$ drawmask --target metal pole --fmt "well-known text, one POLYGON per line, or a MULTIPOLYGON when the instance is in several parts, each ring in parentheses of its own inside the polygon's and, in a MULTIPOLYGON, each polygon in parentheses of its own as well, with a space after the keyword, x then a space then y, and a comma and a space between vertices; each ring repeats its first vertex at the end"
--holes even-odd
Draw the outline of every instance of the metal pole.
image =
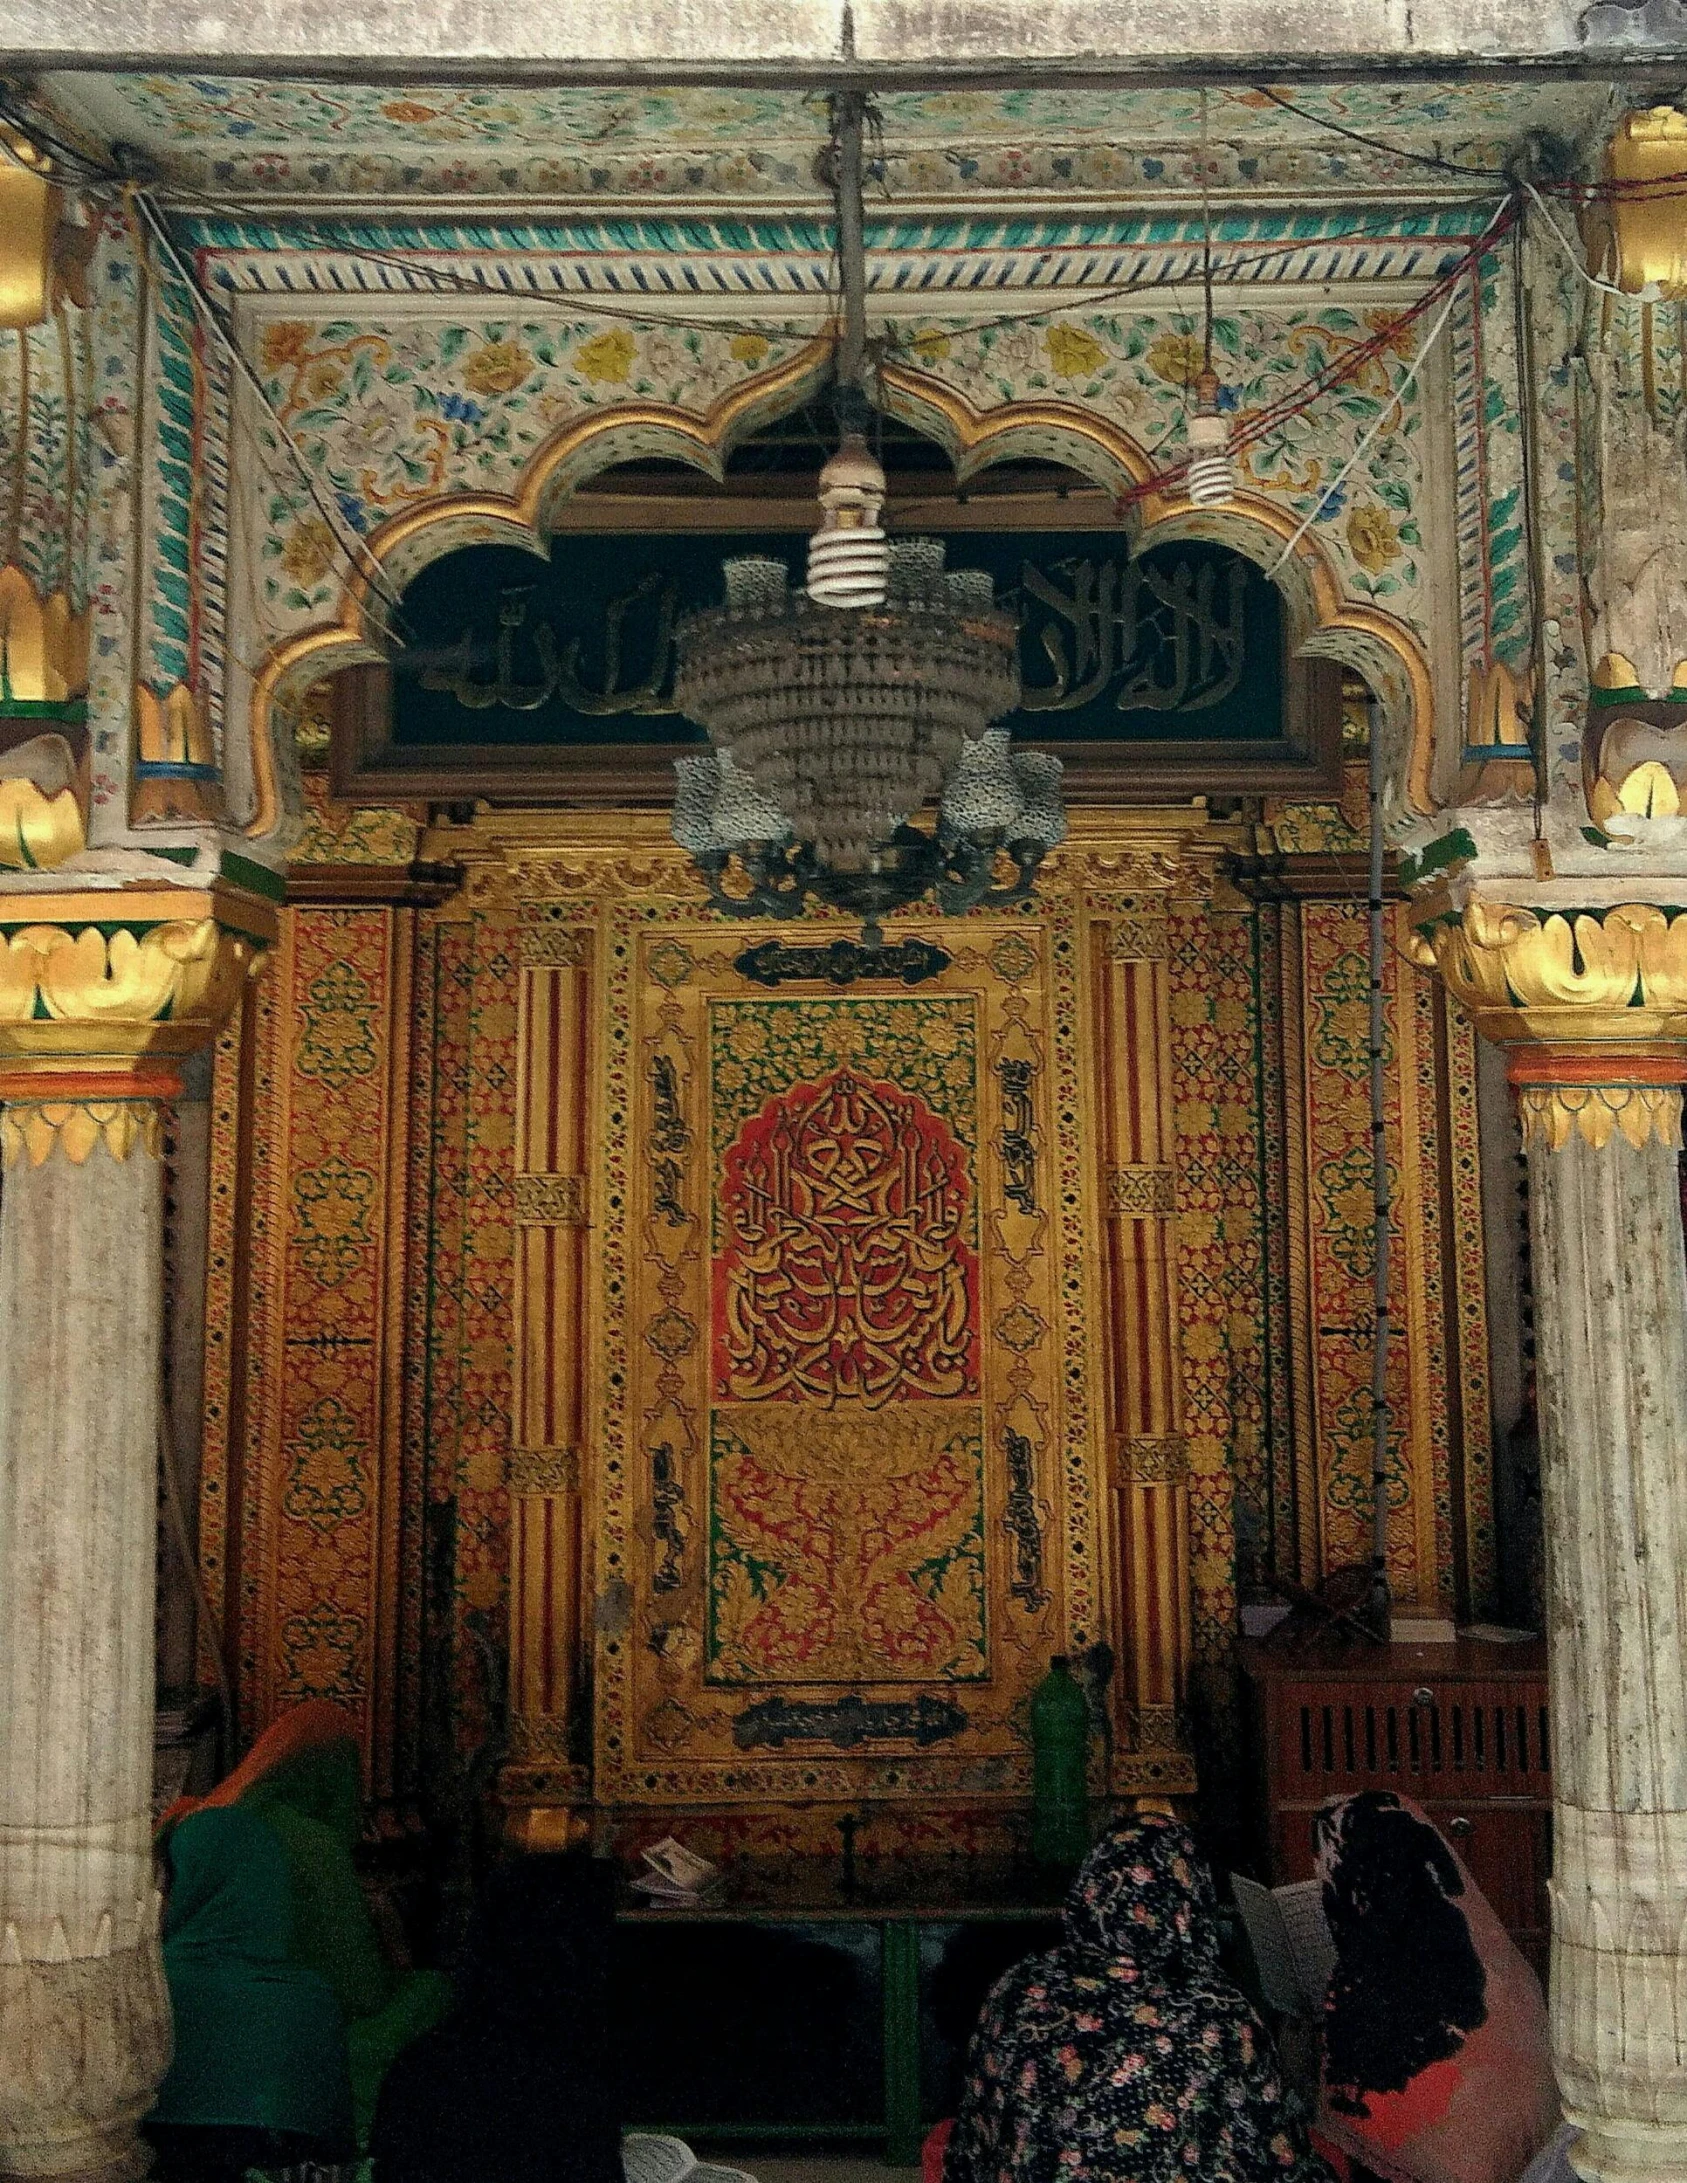
POLYGON ((865 374, 866 326, 863 179, 863 147, 865 100, 861 92, 841 91, 834 94, 835 178, 839 272, 843 306, 843 329, 837 369, 838 385, 850 389, 860 388, 865 374))
POLYGON ((1383 884, 1385 842, 1381 820, 1382 759, 1373 703, 1368 740, 1369 890, 1369 1058, 1374 1220, 1374 1314, 1372 1392, 1373 1431, 1373 1540, 1370 1620, 1379 1639, 1388 1640, 1391 1606, 1388 1567, 1389 1404, 1387 1388, 1390 1306, 1391 1201, 1385 1127, 1384 1004, 1385 934, 1383 884))

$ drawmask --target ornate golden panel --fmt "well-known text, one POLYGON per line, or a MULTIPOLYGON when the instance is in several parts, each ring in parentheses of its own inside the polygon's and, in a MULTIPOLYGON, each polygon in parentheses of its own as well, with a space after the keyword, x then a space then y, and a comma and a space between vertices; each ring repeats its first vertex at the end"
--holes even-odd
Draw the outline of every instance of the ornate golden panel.
POLYGON ((816 977, 765 989, 736 964, 759 933, 611 917, 603 1026, 607 1066, 599 1294, 603 1328, 597 1523, 603 1578, 621 1610, 599 1631, 595 1789, 606 1802, 738 1801, 873 1792, 1025 1793, 1026 1753, 1016 1716, 1051 1655, 1097 1635, 1095 1514, 1081 1306, 1088 1179, 1076 1157, 1075 997, 1047 924, 970 922, 931 931, 953 961, 915 991, 871 981, 837 993, 816 977))

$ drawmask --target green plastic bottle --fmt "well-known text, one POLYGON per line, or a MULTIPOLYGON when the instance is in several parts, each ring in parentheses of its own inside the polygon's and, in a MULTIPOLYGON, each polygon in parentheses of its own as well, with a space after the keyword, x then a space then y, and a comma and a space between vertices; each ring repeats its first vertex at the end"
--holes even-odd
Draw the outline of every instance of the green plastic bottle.
POLYGON ((1067 1656, 1054 1656, 1048 1674, 1033 1693, 1029 1706, 1033 1757, 1032 1852, 1038 1866, 1051 1870, 1072 1871, 1080 1864, 1090 1845, 1087 1806, 1087 1759, 1090 1719, 1086 1697, 1072 1674, 1067 1656))

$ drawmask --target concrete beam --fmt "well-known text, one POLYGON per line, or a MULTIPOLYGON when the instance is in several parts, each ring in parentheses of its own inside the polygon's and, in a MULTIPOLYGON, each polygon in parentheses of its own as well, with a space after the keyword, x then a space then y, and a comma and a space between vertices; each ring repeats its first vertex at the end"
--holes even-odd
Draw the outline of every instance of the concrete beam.
POLYGON ((852 54, 863 76, 928 83, 1011 74, 1017 82, 1081 75, 1089 83, 1143 76, 1429 68, 1488 63, 1590 69, 1687 62, 1687 0, 1324 0, 995 0, 620 0, 557 0, 524 11, 501 0, 370 0, 354 9, 337 0, 90 0, 9 0, 0 25, 0 66, 186 69, 421 79, 539 76, 581 81, 835 79, 852 54))

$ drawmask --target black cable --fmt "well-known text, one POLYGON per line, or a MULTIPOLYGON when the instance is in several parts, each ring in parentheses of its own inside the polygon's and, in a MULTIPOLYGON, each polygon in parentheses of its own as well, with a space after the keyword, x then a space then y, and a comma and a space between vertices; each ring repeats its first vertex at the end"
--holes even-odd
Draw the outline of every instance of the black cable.
POLYGON ((1460 176, 1481 178, 1489 181, 1504 180, 1505 176, 1495 170, 1448 160, 1438 155, 1419 153, 1370 136, 1298 105, 1266 84, 1252 87, 1279 108, 1330 132, 1370 149, 1404 161, 1460 176))

